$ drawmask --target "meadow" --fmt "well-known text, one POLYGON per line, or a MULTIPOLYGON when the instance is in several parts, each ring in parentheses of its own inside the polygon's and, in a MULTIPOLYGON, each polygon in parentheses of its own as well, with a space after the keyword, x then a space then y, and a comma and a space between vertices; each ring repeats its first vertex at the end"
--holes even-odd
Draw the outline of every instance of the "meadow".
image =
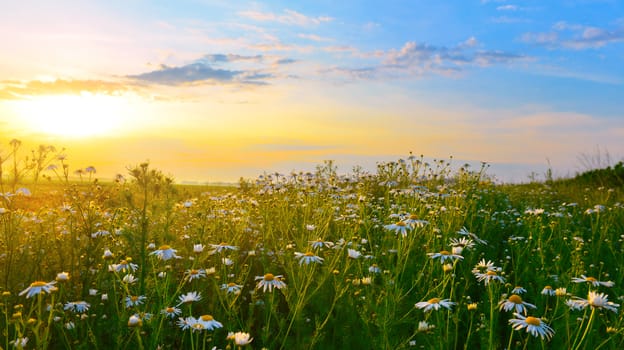
POLYGON ((454 169, 450 160, 427 162, 416 156, 380 164, 373 174, 358 168, 340 175, 332 161, 325 162, 309 173, 266 174, 231 187, 181 186, 148 163, 140 163, 109 183, 97 181, 94 167, 86 168, 70 179, 70 168, 63 154, 49 147, 20 157, 19 144, 11 144, 9 151, 2 153, 0 180, 0 348, 5 349, 569 349, 624 349, 621 303, 623 296, 624 187, 618 182, 555 180, 517 184, 495 184, 487 174, 487 166, 475 169, 465 166, 454 169))

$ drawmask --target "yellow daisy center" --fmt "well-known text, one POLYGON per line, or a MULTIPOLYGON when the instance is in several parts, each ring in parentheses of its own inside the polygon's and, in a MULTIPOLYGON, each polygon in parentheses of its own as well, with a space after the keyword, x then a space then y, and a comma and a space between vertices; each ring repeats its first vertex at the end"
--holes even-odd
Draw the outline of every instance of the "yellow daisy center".
POLYGON ((204 326, 200 323, 196 323, 191 326, 195 329, 201 330, 204 329, 204 326))
POLYGON ((552 290, 552 287, 548 285, 543 288, 547 290, 552 290))
POLYGON ((495 271, 489 270, 486 273, 486 275, 491 276, 497 276, 497 273, 495 271))
POLYGON ((440 302, 440 299, 438 298, 433 298, 427 301, 430 304, 436 304, 440 302))
POLYGON ((264 280, 267 281, 272 281, 276 278, 275 277, 273 274, 269 273, 268 273, 264 275, 264 280))
POLYGON ((536 326, 540 326, 541 322, 542 321, 538 318, 530 316, 528 316, 527 318, 526 316, 525 322, 530 325, 536 326))
POLYGON ((229 287, 234 287, 237 285, 235 283, 231 282, 226 285, 229 287))
POLYGON ((222 242, 218 245, 222 246, 226 246, 229 245, 225 242, 222 242))
POLYGON ((518 295, 514 294, 507 299, 511 302, 515 304, 522 304, 523 302, 522 298, 518 295))
POLYGON ((439 254, 444 255, 450 255, 452 254, 448 251, 444 250, 442 252, 441 250, 439 254))
POLYGON ((167 307, 166 310, 167 313, 172 313, 176 310, 172 307, 167 307))
POLYGON ((414 220, 416 220, 418 218, 417 215, 413 214, 412 213, 409 217, 409 219, 414 220))
POLYGON ((131 296, 130 298, 132 302, 135 302, 139 299, 138 296, 131 296))
POLYGON ((401 221, 398 222, 394 225, 398 226, 402 226, 400 227, 406 226, 405 222, 401 221))
POLYGON ((170 249, 170 246, 168 245, 161 245, 159 248, 159 250, 166 250, 170 249))
POLYGON ((209 315, 202 315, 201 318, 203 321, 212 321, 214 320, 213 316, 209 315))
POLYGON ((43 281, 36 281, 30 284, 31 287, 42 287, 47 285, 47 283, 43 281))
POLYGON ((199 274, 199 270, 195 269, 191 269, 190 273, 191 275, 195 275, 199 274))
POLYGON ((304 255, 308 257, 310 257, 314 256, 314 253, 310 252, 306 252, 304 255))
POLYGON ((596 278, 592 277, 586 277, 585 280, 589 282, 596 282, 597 280, 596 278))

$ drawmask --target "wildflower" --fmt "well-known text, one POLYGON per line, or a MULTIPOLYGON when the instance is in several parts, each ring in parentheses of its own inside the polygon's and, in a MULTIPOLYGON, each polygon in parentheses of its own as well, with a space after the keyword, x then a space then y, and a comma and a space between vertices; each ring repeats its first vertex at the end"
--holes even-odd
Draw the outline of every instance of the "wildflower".
POLYGON ((566 303, 572 310, 578 310, 583 309, 588 306, 590 306, 594 309, 605 309, 617 313, 620 305, 612 302, 608 301, 608 296, 603 293, 598 293, 591 291, 588 294, 587 300, 580 298, 569 299, 566 303))
POLYGON ((226 257, 223 257, 221 260, 224 265, 229 266, 233 265, 234 263, 234 261, 226 257))
POLYGON ((185 279, 189 280, 187 281, 191 281, 194 279, 198 279, 207 277, 206 276, 206 271, 203 269, 190 269, 185 272, 185 279))
POLYGON ((546 285, 541 292, 542 295, 553 296, 557 295, 556 294, 556 292, 550 285, 546 285))
POLYGON ((464 227, 457 232, 459 235, 463 235, 467 236, 472 239, 476 242, 480 244, 487 245, 487 241, 484 240, 479 238, 478 236, 473 233, 470 232, 464 227))
POLYGON ((19 293, 19 296, 26 294, 26 298, 29 298, 35 295, 48 293, 51 293, 57 289, 53 286, 56 284, 56 281, 46 282, 40 281, 36 281, 31 283, 29 287, 19 293))
POLYGON ((369 272, 372 273, 377 274, 381 273, 381 269, 376 265, 378 264, 372 264, 368 269, 369 272))
POLYGON ((134 275, 130 274, 123 276, 122 282, 126 283, 127 284, 133 284, 137 282, 139 280, 134 275))
POLYGON ((166 307, 160 311, 160 315, 161 314, 171 319, 175 318, 177 316, 182 312, 181 309, 180 309, 176 307, 166 307))
POLYGON ((75 323, 72 321, 70 321, 66 323, 65 322, 64 326, 67 330, 71 330, 75 329, 75 323))
POLYGON ((201 293, 193 291, 194 292, 188 292, 187 294, 181 295, 178 298, 180 302, 178 306, 182 304, 188 304, 194 302, 200 301, 202 299, 201 294, 201 293))
POLYGON ((78 301, 74 302, 69 302, 64 305, 64 309, 65 311, 70 310, 76 313, 82 313, 86 312, 90 308, 90 304, 84 301, 78 301))
POLYGON ((485 259, 481 259, 475 266, 472 271, 474 275, 475 274, 479 272, 494 271, 498 270, 498 268, 494 266, 493 262, 489 261, 489 259, 486 263, 485 259))
POLYGON ((415 304, 415 307, 422 309, 426 312, 433 310, 431 309, 438 310, 442 307, 447 309, 450 310, 455 303, 450 301, 451 300, 447 299, 432 298, 427 301, 419 302, 415 304))
POLYGON ((58 282, 65 282, 69 281, 70 277, 68 272, 62 272, 58 273, 55 279, 58 282))
POLYGON ((142 319, 137 315, 136 314, 131 316, 130 317, 127 324, 128 324, 128 327, 141 327, 143 323, 142 319))
POLYGON ((528 291, 524 288, 520 286, 516 286, 511 292, 513 294, 522 294, 527 292, 528 291))
POLYGON ((193 248, 193 252, 197 254, 199 254, 203 252, 205 248, 206 247, 202 244, 194 244, 193 248))
POLYGON ((572 278, 572 282, 577 283, 584 283, 586 282, 592 284, 592 286, 596 287, 603 286, 608 287, 612 287, 614 286, 614 282, 610 281, 606 281, 606 282, 602 281, 598 281, 596 278, 592 277, 588 277, 584 275, 581 275, 581 277, 576 277, 572 278))
POLYGON ((393 224, 385 225, 384 228, 391 231, 394 231, 395 234, 401 234, 401 236, 406 237, 408 232, 412 229, 412 227, 407 225, 404 221, 400 221, 393 224))
POLYGON ((515 318, 510 319, 509 322, 514 330, 526 329, 527 333, 529 333, 535 337, 539 336, 543 339, 551 339, 555 332, 552 328, 543 322, 541 318, 530 316, 526 317, 518 313, 514 313, 515 318))
POLYGON ((127 258, 122 260, 121 260, 119 264, 115 264, 109 265, 109 271, 122 272, 124 273, 128 271, 130 272, 134 272, 138 269, 138 265, 134 263, 131 262, 131 259, 127 258))
POLYGON ((308 265, 312 262, 313 263, 317 263, 321 264, 325 260, 324 259, 318 256, 314 255, 314 253, 308 251, 308 252, 304 253, 296 252, 294 254, 297 260, 298 259, 299 259, 299 263, 300 265, 304 264, 308 265))
POLYGON ((226 290, 227 295, 228 294, 232 293, 237 295, 240 294, 242 286, 234 283, 232 282, 231 282, 227 284, 222 284, 221 287, 222 290, 226 290))
POLYGON ((115 258, 114 257, 114 255, 109 249, 105 249, 104 253, 103 254, 102 258, 106 260, 115 258))
POLYGON ((229 332, 227 336, 227 340, 232 340, 236 346, 244 346, 248 345, 252 342, 253 338, 250 338, 250 334, 249 333, 241 332, 229 332))
POLYGON ((161 260, 165 261, 174 258, 181 258, 175 254, 177 250, 172 248, 168 245, 162 245, 156 250, 155 250, 149 254, 151 255, 155 255, 161 260))
POLYGON ((499 304, 500 310, 510 311, 514 310, 518 313, 526 314, 527 310, 527 307, 535 309, 536 307, 535 305, 525 302, 524 302, 520 296, 516 294, 512 294, 508 299, 500 301, 499 304))
POLYGON ((418 332, 425 333, 426 333, 433 330, 435 327, 435 325, 430 324, 426 321, 420 321, 418 324, 418 332))
POLYGON ((353 249, 348 249, 348 257, 354 259, 358 259, 362 254, 360 252, 353 249))
POLYGON ((462 260, 463 256, 451 253, 451 252, 444 250, 443 250, 438 253, 430 253, 426 254, 431 258, 434 259, 439 258, 441 263, 443 264, 447 261, 445 260, 451 260, 449 261, 454 262, 456 260, 462 260))
POLYGON ((286 288, 286 284, 281 280, 282 275, 275 276, 270 273, 268 273, 263 276, 258 276, 254 279, 259 280, 257 287, 257 289, 263 288, 263 292, 266 292, 267 288, 270 293, 274 287, 278 289, 286 288))
POLYGON ((206 329, 205 324, 204 322, 191 316, 184 318, 179 318, 179 319, 177 323, 179 327, 183 330, 191 329, 192 332, 200 332, 206 329))
POLYGON ((429 224, 429 222, 425 220, 418 219, 418 218, 419 217, 414 214, 410 214, 407 218, 403 220, 403 222, 409 225, 413 228, 417 227, 421 228, 429 224))
POLYGON ((504 277, 498 275, 496 271, 492 270, 489 270, 484 273, 475 273, 475 277, 476 277, 478 282, 484 282, 484 285, 488 285, 491 281, 497 281, 501 283, 504 283, 505 281, 504 277))
POLYGON ((203 324, 203 328, 209 330, 213 330, 217 328, 222 328, 223 326, 222 324, 214 319, 212 315, 203 315, 198 318, 199 319, 197 320, 203 324))
POLYGON ((134 306, 138 306, 144 303, 144 302, 147 298, 144 296, 143 295, 139 296, 134 296, 130 295, 125 298, 126 309, 134 306))
POLYGON ((323 247, 324 246, 327 248, 332 248, 334 245, 334 243, 329 241, 324 241, 320 238, 319 238, 315 241, 308 241, 308 242, 312 247, 314 249, 318 249, 323 247))
POLYGON ((477 310, 478 306, 478 304, 476 303, 470 303, 468 304, 467 305, 467 310, 469 311, 473 311, 477 310))
POLYGON ((460 239, 451 238, 450 241, 452 249, 452 253, 455 254, 460 254, 462 253, 464 249, 469 249, 473 248, 475 244, 474 244, 473 240, 468 238, 462 237, 458 238, 460 239))
POLYGON ((453 265, 451 264, 445 264, 441 267, 443 268, 443 272, 447 273, 452 271, 453 269, 453 265))
POLYGON ((370 277, 363 277, 361 280, 361 284, 364 285, 370 285, 372 282, 372 278, 370 277))
POLYGON ((568 295, 567 290, 565 287, 560 287, 555 290, 555 295, 559 297, 567 296, 568 295))
POLYGON ((211 254, 220 253, 225 250, 238 250, 238 247, 230 245, 224 242, 220 242, 222 243, 216 245, 214 244, 210 244, 210 246, 215 250, 211 252, 211 254))
POLYGON ((11 345, 16 348, 21 349, 25 348, 29 340, 29 338, 27 337, 22 337, 11 341, 10 342, 11 345))

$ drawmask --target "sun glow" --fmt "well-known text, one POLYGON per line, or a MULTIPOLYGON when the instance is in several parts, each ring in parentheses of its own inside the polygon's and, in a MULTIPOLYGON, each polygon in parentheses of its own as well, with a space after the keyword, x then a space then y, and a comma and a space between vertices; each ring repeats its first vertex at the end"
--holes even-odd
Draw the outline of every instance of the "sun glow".
POLYGON ((127 112, 125 98, 118 96, 107 96, 87 94, 79 95, 41 96, 25 101, 19 101, 16 110, 25 127, 34 132, 44 133, 50 135, 76 138, 93 136, 106 135, 120 130, 127 119, 123 117, 127 112))

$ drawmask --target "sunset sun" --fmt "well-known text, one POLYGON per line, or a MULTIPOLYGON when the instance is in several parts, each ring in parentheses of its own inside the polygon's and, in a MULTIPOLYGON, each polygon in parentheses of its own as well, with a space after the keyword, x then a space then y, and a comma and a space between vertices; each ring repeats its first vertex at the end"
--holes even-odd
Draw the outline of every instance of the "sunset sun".
POLYGON ((94 136, 107 135, 120 129, 124 121, 123 113, 124 101, 119 97, 91 95, 81 95, 42 96, 26 101, 22 101, 15 107, 26 127, 34 132, 57 136, 77 138, 94 136))

